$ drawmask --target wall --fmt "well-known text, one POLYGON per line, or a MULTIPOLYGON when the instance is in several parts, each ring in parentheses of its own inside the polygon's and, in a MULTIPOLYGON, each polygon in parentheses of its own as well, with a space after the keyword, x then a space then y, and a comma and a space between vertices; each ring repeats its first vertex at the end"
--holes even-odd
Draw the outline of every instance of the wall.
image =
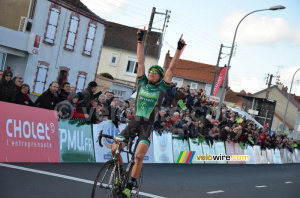
MULTIPOLYGON (((136 52, 131 52, 123 50, 111 48, 106 46, 104 46, 101 54, 100 61, 97 74, 105 72, 109 73, 115 78, 132 82, 136 82, 136 75, 132 74, 127 74, 125 73, 127 65, 128 57, 132 57, 137 59, 137 57, 136 52), (110 64, 111 54, 113 53, 117 53, 118 55, 117 62, 116 66, 111 66, 110 64)), ((145 64, 145 68, 146 74, 150 66, 159 64, 158 63, 158 59, 151 57, 146 57, 145 64)))
MULTIPOLYGON (((104 33, 105 28, 103 24, 97 23, 97 27, 91 57, 83 55, 82 54, 88 29, 89 18, 80 15, 80 19, 74 51, 70 51, 63 49, 65 43, 70 20, 71 11, 61 6, 61 12, 59 16, 58 26, 55 40, 53 45, 46 44, 42 42, 40 46, 39 53, 38 55, 30 55, 28 60, 27 69, 25 74, 25 78, 31 87, 34 85, 35 76, 37 71, 38 61, 44 61, 50 64, 46 81, 46 88, 51 81, 56 81, 59 74, 59 67, 62 66, 69 68, 69 73, 68 80, 72 86, 75 86, 77 81, 78 71, 83 71, 87 73, 85 84, 85 88, 89 82, 94 80, 99 56, 101 50, 104 33)), ((38 35, 44 37, 45 33, 45 29, 48 18, 49 9, 51 2, 44 0, 39 0, 37 3, 34 21, 32 31, 38 35)))
MULTIPOLYGON (((287 98, 276 88, 272 88, 271 90, 270 88, 269 99, 276 100, 276 105, 275 112, 282 118, 284 118, 284 115, 287 102, 287 98)), ((295 126, 295 123, 298 117, 298 110, 296 106, 292 103, 290 101, 288 108, 286 117, 286 121, 292 126, 295 126)), ((255 94, 254 97, 265 98, 266 93, 265 91, 258 94, 255 94)))
POLYGON ((20 22, 21 16, 27 17, 28 12, 30 4, 30 0, 1 0, 0 13, 0 26, 1 26, 18 31, 19 26, 20 22))

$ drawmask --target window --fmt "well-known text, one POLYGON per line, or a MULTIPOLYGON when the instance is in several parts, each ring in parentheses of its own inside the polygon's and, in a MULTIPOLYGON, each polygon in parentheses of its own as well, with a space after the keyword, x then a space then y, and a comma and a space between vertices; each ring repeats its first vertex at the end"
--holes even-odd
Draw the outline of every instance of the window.
POLYGON ((210 96, 211 92, 212 86, 211 84, 206 84, 205 91, 206 89, 206 96, 210 96))
POLYGON ((76 93, 81 92, 83 91, 81 90, 83 90, 86 78, 86 76, 84 75, 78 75, 77 83, 76 92, 76 93))
POLYGON ((197 85, 199 84, 195 83, 192 82, 190 86, 190 89, 197 89, 197 85))
POLYGON ((119 98, 123 97, 124 99, 125 95, 125 91, 116 90, 112 90, 112 92, 113 92, 115 97, 119 97, 119 98))
POLYGON ((6 54, 5 53, 1 53, 0 51, 0 70, 4 70, 4 68, 6 60, 6 54))
POLYGON ((68 33, 67 38, 66 46, 65 46, 67 49, 74 50, 75 40, 77 32, 79 21, 79 19, 77 17, 73 16, 72 15, 70 25, 68 33))
POLYGON ((45 42, 53 44, 54 42, 57 26, 58 22, 58 18, 60 13, 58 9, 54 8, 51 8, 50 13, 50 18, 48 22, 46 31, 45 42))
POLYGON ((176 87, 178 87, 182 86, 183 82, 183 79, 175 77, 174 78, 173 76, 172 81, 174 84, 176 81, 177 85, 176 87))
POLYGON ((94 24, 90 24, 88 29, 88 33, 86 39, 85 47, 84 48, 84 52, 82 52, 86 55, 91 56, 92 48, 95 35, 96 29, 96 25, 94 24))
POLYGON ((138 66, 138 64, 137 59, 133 58, 128 58, 128 60, 126 68, 126 73, 135 74, 137 74, 138 66))
POLYGON ((117 65, 117 61, 118 55, 117 53, 113 53, 111 54, 110 65, 115 66, 117 65))
POLYGON ((67 82, 68 78, 67 80, 68 76, 68 71, 64 70, 60 70, 57 82, 58 82, 59 86, 61 87, 64 82, 67 82))
POLYGON ((34 90, 35 94, 36 93, 42 94, 43 93, 46 79, 48 68, 47 66, 41 64, 41 65, 38 66, 38 71, 37 75, 36 82, 34 90))

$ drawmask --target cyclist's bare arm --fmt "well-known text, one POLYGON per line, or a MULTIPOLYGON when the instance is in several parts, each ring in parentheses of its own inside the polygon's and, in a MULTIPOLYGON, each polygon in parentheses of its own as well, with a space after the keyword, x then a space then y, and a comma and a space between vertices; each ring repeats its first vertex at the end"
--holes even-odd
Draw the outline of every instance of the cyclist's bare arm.
POLYGON ((184 45, 185 45, 185 41, 184 40, 180 38, 180 40, 178 42, 178 46, 174 56, 172 59, 168 69, 166 72, 164 79, 165 82, 170 83, 171 83, 173 74, 176 67, 177 67, 181 53, 181 51, 184 45))
POLYGON ((143 37, 145 30, 141 30, 139 29, 137 33, 138 34, 137 49, 138 66, 137 77, 140 77, 144 75, 145 73, 145 59, 144 50, 143 41, 143 37))

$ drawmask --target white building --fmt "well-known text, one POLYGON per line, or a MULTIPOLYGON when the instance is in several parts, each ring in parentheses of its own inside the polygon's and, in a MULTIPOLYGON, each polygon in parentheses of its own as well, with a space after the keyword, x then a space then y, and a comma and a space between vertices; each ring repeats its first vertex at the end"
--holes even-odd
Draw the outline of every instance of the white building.
POLYGON ((20 13, 14 13, 14 4, 8 7, 2 7, 0 10, 5 9, 11 9, 11 13, 15 15, 9 18, 19 18, 20 24, 17 30, 13 28, 7 28, 0 24, 0 61, 2 68, 12 70, 14 74, 20 73, 24 78, 24 82, 31 87, 31 92, 38 95, 47 89, 49 84, 53 81, 57 81, 60 85, 66 81, 70 82, 71 86, 75 86, 77 91, 81 91, 89 82, 95 80, 95 76, 100 56, 103 43, 106 21, 97 16, 78 0, 31 0, 28 7, 28 1, 22 0, 18 3, 23 3, 27 10, 27 16, 20 16, 20 13))

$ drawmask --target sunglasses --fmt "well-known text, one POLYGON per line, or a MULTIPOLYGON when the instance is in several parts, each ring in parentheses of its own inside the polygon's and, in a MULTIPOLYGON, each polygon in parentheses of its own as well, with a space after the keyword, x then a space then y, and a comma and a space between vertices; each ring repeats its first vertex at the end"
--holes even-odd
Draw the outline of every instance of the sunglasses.
POLYGON ((153 69, 149 71, 149 73, 158 74, 160 73, 156 70, 153 69))
POLYGON ((4 75, 7 77, 11 77, 11 75, 4 75))

